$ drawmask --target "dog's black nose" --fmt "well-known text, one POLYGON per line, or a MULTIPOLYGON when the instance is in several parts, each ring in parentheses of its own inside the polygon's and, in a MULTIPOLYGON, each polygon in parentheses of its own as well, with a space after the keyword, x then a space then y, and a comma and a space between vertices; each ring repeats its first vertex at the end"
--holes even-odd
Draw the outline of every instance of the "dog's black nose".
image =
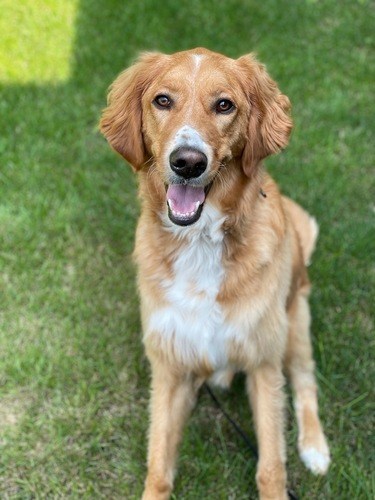
POLYGON ((185 179, 198 177, 206 170, 207 166, 207 159, 206 155, 202 152, 196 149, 189 147, 180 147, 172 152, 169 159, 171 168, 174 172, 180 176, 184 177, 185 179))

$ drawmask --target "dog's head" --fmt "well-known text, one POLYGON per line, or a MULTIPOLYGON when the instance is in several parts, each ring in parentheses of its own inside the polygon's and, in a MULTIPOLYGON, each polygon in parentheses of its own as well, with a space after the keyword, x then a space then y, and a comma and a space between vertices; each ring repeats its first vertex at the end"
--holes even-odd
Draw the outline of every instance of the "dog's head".
POLYGON ((221 167, 236 159, 247 176, 251 177, 262 159, 283 149, 287 144, 292 125, 288 112, 290 107, 288 98, 281 94, 276 84, 268 75, 264 67, 250 54, 235 60, 204 49, 197 49, 169 55, 146 53, 132 66, 119 75, 110 89, 107 107, 104 111, 100 124, 101 130, 113 148, 119 153, 137 170, 152 163, 166 187, 166 201, 169 217, 174 224, 189 225, 197 221, 201 215, 207 194, 221 167))

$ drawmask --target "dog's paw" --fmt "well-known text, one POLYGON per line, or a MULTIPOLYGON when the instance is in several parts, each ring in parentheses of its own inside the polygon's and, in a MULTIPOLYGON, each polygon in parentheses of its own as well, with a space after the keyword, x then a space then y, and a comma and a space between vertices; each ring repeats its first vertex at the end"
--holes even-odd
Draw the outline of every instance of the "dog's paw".
POLYGON ((320 451, 312 447, 308 447, 300 450, 300 455, 301 459, 305 465, 312 473, 317 474, 324 474, 327 472, 330 462, 330 457, 328 447, 325 451, 320 451))

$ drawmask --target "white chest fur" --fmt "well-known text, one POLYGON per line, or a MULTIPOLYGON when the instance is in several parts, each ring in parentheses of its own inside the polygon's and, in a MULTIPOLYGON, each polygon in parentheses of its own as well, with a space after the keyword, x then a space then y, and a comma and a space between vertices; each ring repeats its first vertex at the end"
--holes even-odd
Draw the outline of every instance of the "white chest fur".
POLYGON ((160 335, 160 345, 167 350, 173 349, 174 354, 182 364, 193 366, 206 361, 215 369, 224 368, 227 364, 226 345, 231 328, 226 322, 221 306, 216 300, 224 277, 224 271, 222 263, 223 241, 224 235, 222 227, 224 219, 220 213, 207 203, 200 220, 190 228, 183 228, 176 226, 171 227, 171 231, 175 232, 176 236, 184 238, 186 243, 174 263, 174 276, 172 280, 166 280, 160 285, 164 290, 167 306, 151 314, 145 334, 160 335))

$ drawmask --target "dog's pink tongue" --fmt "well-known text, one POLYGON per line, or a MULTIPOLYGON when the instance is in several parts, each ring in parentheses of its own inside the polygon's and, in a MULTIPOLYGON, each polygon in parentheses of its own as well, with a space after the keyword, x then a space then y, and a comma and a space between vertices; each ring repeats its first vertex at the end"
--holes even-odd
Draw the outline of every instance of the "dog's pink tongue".
POLYGON ((173 184, 169 186, 167 192, 167 199, 169 202, 171 209, 175 211, 183 214, 188 213, 195 212, 197 208, 197 201, 199 205, 203 203, 205 199, 204 187, 194 187, 187 185, 177 184, 173 184))

